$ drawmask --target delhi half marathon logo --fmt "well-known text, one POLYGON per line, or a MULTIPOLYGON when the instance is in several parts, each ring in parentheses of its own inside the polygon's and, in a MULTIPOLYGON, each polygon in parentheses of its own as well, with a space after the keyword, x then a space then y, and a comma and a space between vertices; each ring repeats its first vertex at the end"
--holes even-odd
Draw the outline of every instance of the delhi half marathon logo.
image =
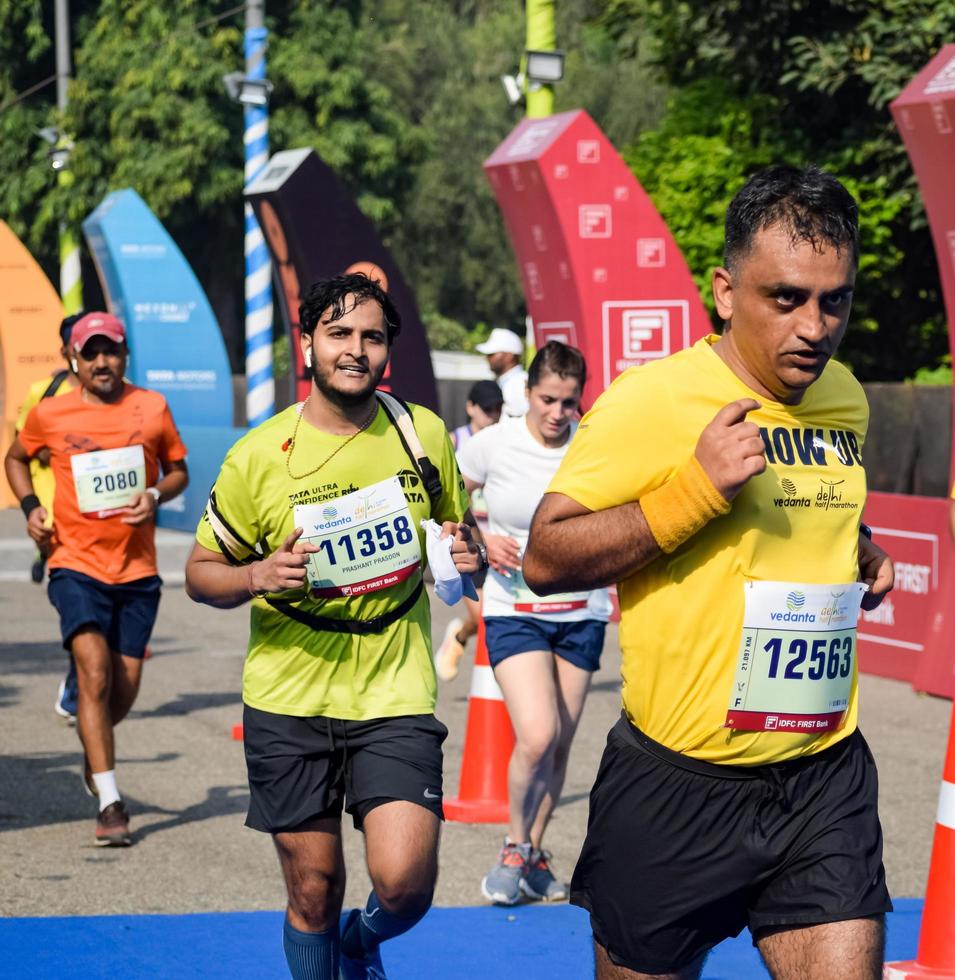
POLYGON ((805 603, 806 597, 804 593, 797 591, 791 591, 786 598, 786 607, 792 612, 797 612, 801 610, 805 603))

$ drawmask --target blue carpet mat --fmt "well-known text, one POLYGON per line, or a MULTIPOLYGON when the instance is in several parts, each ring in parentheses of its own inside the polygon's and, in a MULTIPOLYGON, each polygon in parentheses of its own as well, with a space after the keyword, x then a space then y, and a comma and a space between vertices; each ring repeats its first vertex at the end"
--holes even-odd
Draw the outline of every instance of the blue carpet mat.
MULTIPOLYGON (((66 977, 81 980, 134 980, 199 977, 244 980, 288 980, 281 942, 281 912, 240 912, 173 916, 165 915, 0 919, 0 978, 47 980, 66 977)), ((386 944, 382 957, 392 980, 435 978, 442 980, 478 980, 503 976, 534 980, 581 980, 593 976, 589 924, 586 913, 570 906, 513 908, 434 908, 412 932, 386 944)), ((707 960, 703 980, 747 980, 767 977, 747 933, 721 944, 707 960)), ((887 960, 909 959, 915 957, 922 900, 900 899, 889 918, 887 960)))

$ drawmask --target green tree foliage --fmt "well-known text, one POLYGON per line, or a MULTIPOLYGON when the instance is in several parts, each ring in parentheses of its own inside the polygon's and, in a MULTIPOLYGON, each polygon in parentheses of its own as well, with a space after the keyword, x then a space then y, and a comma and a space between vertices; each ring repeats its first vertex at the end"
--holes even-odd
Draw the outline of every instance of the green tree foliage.
MULTIPOLYGON (((524 21, 520 0, 268 0, 269 76, 274 84, 270 123, 272 151, 310 145, 334 168, 394 251, 428 321, 477 334, 491 324, 523 329, 524 305, 514 259, 481 164, 519 120, 523 109, 508 107, 499 76, 515 71, 523 45, 524 21)), ((226 95, 220 77, 243 66, 241 15, 228 0, 71 0, 74 75, 66 117, 57 119, 53 85, 0 113, 0 164, 17 178, 0 184, 0 211, 56 280, 58 222, 79 223, 110 190, 132 186, 166 224, 204 284, 230 343, 234 366, 242 366, 242 112, 226 95), (56 122, 74 137, 71 188, 58 187, 36 129, 56 122)), ((559 40, 568 53, 567 80, 558 91, 560 110, 583 105, 619 144, 630 141, 663 111, 662 86, 651 77, 643 53, 622 52, 598 19, 600 0, 561 0, 559 40)), ((33 0, 0 0, 0 104, 53 74, 52 5, 33 0)), ((97 292, 87 281, 88 300, 97 292)))
POLYGON ((706 270, 719 263, 721 242, 712 230, 699 227, 716 219, 747 175, 773 160, 817 163, 839 176, 859 199, 862 212, 862 253, 854 313, 842 354, 865 380, 893 380, 910 376, 921 366, 936 366, 947 350, 937 267, 920 197, 905 152, 888 111, 889 102, 955 32, 955 6, 948 0, 766 0, 758 5, 744 0, 609 0, 600 21, 620 46, 632 45, 642 30, 655 37, 655 59, 674 91, 663 125, 630 146, 626 156, 668 221, 703 286, 706 270))

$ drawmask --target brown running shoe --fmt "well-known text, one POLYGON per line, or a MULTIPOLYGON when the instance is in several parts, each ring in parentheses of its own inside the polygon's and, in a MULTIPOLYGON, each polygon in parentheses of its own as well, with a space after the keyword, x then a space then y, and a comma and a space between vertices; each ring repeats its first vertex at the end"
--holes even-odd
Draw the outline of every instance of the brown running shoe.
POLYGON ((95 833, 95 842, 97 846, 128 846, 132 843, 129 828, 129 816, 122 801, 115 801, 107 806, 98 814, 95 833))

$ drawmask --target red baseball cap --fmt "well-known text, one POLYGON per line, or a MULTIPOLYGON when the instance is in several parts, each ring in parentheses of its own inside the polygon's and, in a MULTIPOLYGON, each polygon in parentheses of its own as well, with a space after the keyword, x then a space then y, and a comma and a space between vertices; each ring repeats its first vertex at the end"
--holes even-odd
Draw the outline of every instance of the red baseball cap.
POLYGON ((81 351, 84 345, 94 336, 103 336, 117 343, 124 343, 126 339, 125 328, 120 320, 108 312, 92 312, 85 315, 73 325, 70 341, 72 348, 76 351, 81 351))

